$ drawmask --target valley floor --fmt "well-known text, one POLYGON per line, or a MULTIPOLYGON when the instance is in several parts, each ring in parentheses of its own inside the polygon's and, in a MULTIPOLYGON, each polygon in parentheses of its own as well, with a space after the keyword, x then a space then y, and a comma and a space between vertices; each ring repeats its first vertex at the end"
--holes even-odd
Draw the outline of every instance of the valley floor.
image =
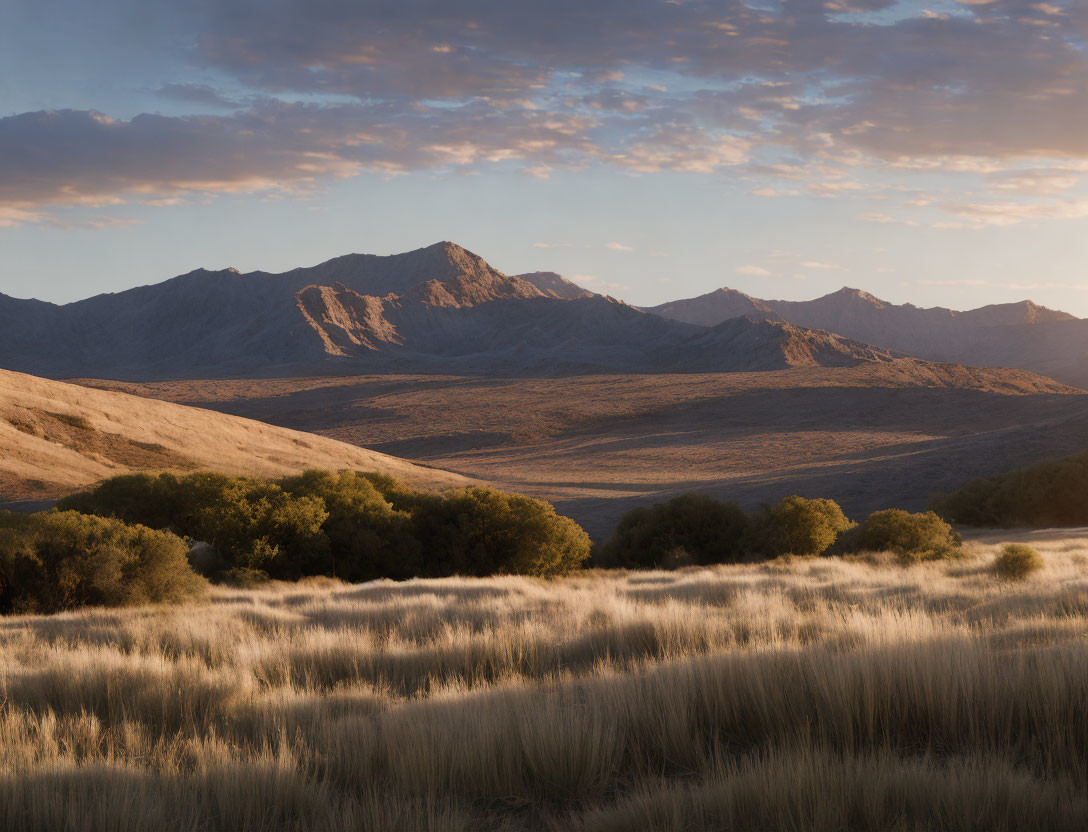
POLYGON ((1046 569, 1019 585, 999 582, 987 568, 1006 533, 971 541, 967 560, 902 568, 887 560, 802 559, 671 572, 589 572, 550 582, 519 578, 453 579, 357 585, 317 582, 248 591, 217 589, 208 602, 190 607, 101 611, 0 620, 0 827, 13 830, 594 830, 761 830, 1084 829, 1088 820, 1088 539, 1068 533, 1018 535, 1044 553, 1046 569))
POLYGON ((596 537, 608 535, 619 517, 633 506, 696 490, 753 507, 793 494, 834 498, 855 518, 886 507, 923 509, 934 491, 955 491, 975 476, 990 476, 1046 457, 1067 455, 1088 448, 1088 396, 1028 373, 921 364, 908 360, 882 365, 719 374, 593 375, 546 379, 494 379, 442 376, 373 376, 245 380, 202 380, 133 384, 86 382, 270 422, 451 470, 509 489, 549 499, 596 537))

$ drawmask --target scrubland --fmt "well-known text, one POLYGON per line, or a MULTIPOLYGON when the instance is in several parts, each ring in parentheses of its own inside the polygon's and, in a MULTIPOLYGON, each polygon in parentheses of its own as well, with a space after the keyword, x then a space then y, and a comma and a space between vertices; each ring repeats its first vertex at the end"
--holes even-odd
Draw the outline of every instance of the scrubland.
POLYGON ((1007 371, 898 363, 734 373, 583 375, 541 379, 438 376, 382 376, 170 381, 141 384, 105 383, 141 395, 210 408, 328 437, 476 477, 496 487, 547 499, 596 537, 606 536, 626 510, 694 490, 754 507, 793 492, 834 498, 852 517, 892 506, 922 510, 934 491, 954 492, 970 479, 1088 448, 1088 396, 1024 374, 1014 377, 1007 371))
POLYGON ((966 558, 898 566, 893 557, 779 559, 768 563, 661 571, 588 571, 552 581, 525 577, 451 578, 351 585, 321 579, 246 590, 217 587, 199 604, 0 618, 0 827, 13 830, 333 830, 760 830, 1083 829, 1088 823, 1088 543, 1073 536, 1003 534, 969 542, 966 558), (1022 581, 1001 580, 990 567, 1002 543, 1024 539, 1040 551, 1046 566, 1022 581))

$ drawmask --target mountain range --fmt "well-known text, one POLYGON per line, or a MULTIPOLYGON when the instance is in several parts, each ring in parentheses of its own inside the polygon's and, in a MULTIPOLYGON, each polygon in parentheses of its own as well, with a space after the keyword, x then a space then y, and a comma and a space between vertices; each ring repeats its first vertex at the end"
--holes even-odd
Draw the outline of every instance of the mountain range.
POLYGON ((839 366, 896 360, 896 354, 826 332, 813 332, 782 321, 732 318, 712 327, 672 320, 588 291, 551 272, 512 276, 496 271, 481 258, 450 242, 392 256, 350 255, 280 274, 197 270, 161 283, 63 305, 0 296, 0 367, 56 378, 87 376, 134 380, 177 377, 261 377, 340 372, 407 372, 526 375, 592 372, 710 372, 775 369, 808 365, 839 366))
POLYGON ((993 305, 967 311, 891 304, 865 292, 847 287, 836 292, 810 301, 761 300, 726 287, 698 297, 666 303, 644 310, 680 322, 709 326, 743 315, 755 320, 792 323, 796 326, 828 330, 882 348, 904 352, 928 360, 969 365, 1028 369, 1078 387, 1088 387, 1088 321, 1028 301, 993 305))
POLYGON ((894 362, 910 356, 936 362, 1029 369, 1073 385, 1088 386, 1088 322, 1025 301, 962 312, 894 305, 852 288, 807 302, 762 300, 728 289, 643 310, 588 290, 549 271, 507 276, 461 246, 446 242, 390 257, 355 253, 279 274, 199 269, 160 283, 62 305, 0 296, 0 367, 53 378, 90 376, 123 380, 291 376, 348 373, 424 373, 525 376, 610 372, 727 372, 894 362))

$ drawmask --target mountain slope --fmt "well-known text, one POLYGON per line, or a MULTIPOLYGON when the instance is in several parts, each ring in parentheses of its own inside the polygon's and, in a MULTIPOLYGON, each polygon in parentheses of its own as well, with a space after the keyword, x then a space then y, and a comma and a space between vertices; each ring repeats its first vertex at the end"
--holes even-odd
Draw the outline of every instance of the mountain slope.
POLYGON ((479 256, 451 242, 445 241, 424 248, 401 254, 383 256, 364 254, 351 254, 335 258, 313 267, 300 268, 278 275, 256 272, 256 276, 277 277, 293 292, 310 285, 332 285, 339 282, 356 292, 380 297, 391 294, 399 295, 421 284, 434 282, 452 285, 461 284, 487 285, 503 296, 539 296, 541 292, 526 280, 505 275, 494 269, 479 256))
POLYGON ((340 356, 364 357, 378 352, 386 366, 406 370, 422 367, 448 373, 553 374, 568 372, 695 372, 760 371, 795 366, 841 366, 893 360, 897 355, 828 333, 810 331, 784 323, 735 319, 713 328, 668 321, 611 298, 593 296, 564 301, 545 297, 481 304, 466 308, 416 304, 398 298, 368 299, 346 290, 316 292, 313 287, 305 292, 308 314, 340 356))
POLYGON ((518 277, 532 284, 546 296, 561 299, 573 299, 596 296, 596 294, 568 280, 555 272, 542 271, 523 274, 518 277))
POLYGON ((396 256, 353 254, 281 274, 197 270, 161 283, 63 305, 0 297, 0 367, 54 378, 95 377, 122 380, 296 376, 337 373, 415 373, 559 375, 564 373, 761 371, 803 366, 843 366, 895 360, 896 350, 943 362, 1024 366, 1073 380, 1059 351, 1072 349, 1080 366, 1085 349, 1077 349, 1085 323, 1031 304, 993 306, 967 313, 889 304, 850 288, 810 302, 762 301, 728 289, 646 311, 585 290, 549 271, 509 277, 459 246, 446 242, 396 256), (1021 332, 1041 333, 1055 326, 1069 329, 1051 342, 1037 343, 1021 332))
POLYGON ((645 308, 645 311, 676 320, 706 326, 714 326, 728 319, 744 316, 758 320, 783 320, 767 303, 732 289, 722 288, 695 298, 670 302, 653 307, 645 308))
MULTIPOLYGON (((762 326, 749 319, 721 330, 666 319, 587 291, 551 272, 508 277, 474 254, 447 242, 391 257, 351 255, 279 275, 198 270, 158 284, 60 306, 3 298, 0 314, 11 326, 0 330, 0 367, 56 377, 95 377, 134 380, 179 377, 270 377, 335 372, 422 372, 550 375, 575 372, 671 372, 776 369, 803 364, 824 365, 890 360, 889 353, 820 333, 762 326)), ((766 311, 747 303, 758 319, 766 311)))
POLYGON ((312 468, 351 469, 383 472, 429 488, 466 484, 466 478, 319 436, 281 428, 243 418, 122 393, 96 389, 0 370, 0 491, 6 499, 54 497, 106 477, 134 471, 211 469, 235 475, 276 476, 312 468))
POLYGON ((665 304, 648 310, 663 317, 689 323, 711 324, 741 314, 784 320, 801 327, 826 330, 872 345, 898 350, 929 360, 983 366, 1014 367, 1043 373, 1069 384, 1088 387, 1088 323, 1064 312, 1044 308, 1030 301, 993 305, 967 311, 891 304, 865 292, 846 287, 836 292, 810 301, 759 300, 728 289, 691 299, 665 304))
POLYGON ((376 300, 394 290, 421 304, 458 308, 499 299, 542 297, 542 293, 526 281, 498 273, 477 256, 448 242, 394 256, 350 255, 315 266, 275 275, 259 272, 243 275, 232 269, 213 271, 200 269, 158 284, 95 297, 62 306, 0 297, 0 322, 11 322, 0 330, 0 363, 2 367, 53 377, 96 375, 121 378, 198 374, 245 374, 294 365, 309 365, 339 354, 300 306, 299 293, 312 286, 345 289, 376 300))
POLYGON ((868 363, 888 363, 905 356, 877 348, 824 331, 808 330, 782 322, 739 317, 730 319, 714 327, 702 331, 682 347, 683 355, 663 355, 662 365, 666 368, 682 361, 690 372, 727 372, 786 369, 792 367, 842 367, 868 363))

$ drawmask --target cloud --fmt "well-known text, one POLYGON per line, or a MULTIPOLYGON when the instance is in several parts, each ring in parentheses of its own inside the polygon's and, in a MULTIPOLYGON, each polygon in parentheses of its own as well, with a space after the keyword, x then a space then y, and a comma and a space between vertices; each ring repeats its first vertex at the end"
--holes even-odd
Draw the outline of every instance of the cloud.
POLYGON ((29 113, 0 119, 0 205, 89 204, 117 201, 120 194, 149 197, 182 192, 207 191, 234 193, 289 188, 313 181, 316 177, 352 174, 360 163, 330 152, 331 147, 270 116, 172 118, 145 114, 128 121, 114 120, 93 111, 66 111, 29 113))
POLYGON ((1018 170, 1004 171, 990 175, 988 179, 995 190, 1033 196, 1049 195, 1073 189, 1079 182, 1081 171, 1064 168, 1050 169, 1018 170))
POLYGON ((11 205, 0 205, 0 228, 8 228, 23 225, 44 223, 47 219, 47 215, 41 212, 25 206, 11 205))
POLYGON ((393 174, 409 170, 509 163, 564 162, 565 155, 591 151, 583 122, 526 112, 512 118, 496 118, 492 110, 471 105, 435 113, 419 112, 397 113, 384 107, 356 105, 328 106, 269 102, 225 116, 183 116, 139 115, 130 120, 117 120, 93 111, 45 111, 0 118, 0 205, 90 204, 125 199, 157 200, 195 193, 301 192, 331 179, 353 176, 364 170, 393 174))
POLYGON ((701 130, 686 127, 682 128, 661 128, 648 138, 636 140, 625 148, 611 153, 608 158, 613 164, 641 173, 654 173, 666 170, 708 174, 725 167, 740 165, 748 159, 751 145, 748 140, 728 134, 713 135, 701 130))
POLYGON ((539 242, 533 244, 533 248, 540 249, 570 248, 573 244, 565 242, 557 242, 551 243, 539 242))
MULTIPOLYGON (((740 0, 634 3, 629 0, 556 0, 552 3, 511 3, 507 0, 274 0, 198 0, 173 6, 148 32, 156 39, 124 54, 168 53, 178 76, 157 89, 160 97, 206 114, 111 119, 90 109, 18 114, 0 119, 0 204, 32 214, 44 205, 114 198, 160 200, 186 193, 307 190, 337 178, 372 170, 389 175, 416 170, 509 168, 537 178, 600 165, 644 176, 666 172, 740 177, 755 196, 878 197, 857 173, 875 167, 910 172, 956 171, 982 177, 1008 200, 1068 193, 1088 155, 1088 6, 1063 0, 967 0, 926 16, 920 3, 885 0, 786 0, 755 5, 740 0)), ((94 17, 120 25, 134 16, 134 0, 102 0, 94 17)), ((962 223, 1000 224, 972 206, 985 202, 964 197, 962 223)), ((889 210, 865 212, 869 222, 904 222, 889 210)), ((145 68, 126 67, 135 79, 145 68)))
POLYGON ((772 272, 764 268, 757 265, 743 265, 735 269, 736 273, 752 276, 772 276, 772 272))
POLYGON ((241 106, 239 102, 223 96, 220 92, 205 84, 185 83, 168 83, 159 88, 155 93, 160 97, 171 100, 206 106, 214 108, 233 109, 241 106))
POLYGON ((634 251, 634 247, 618 242, 610 242, 605 244, 605 248, 619 252, 630 252, 634 251))
POLYGON ((1001 227, 1015 225, 1026 221, 1045 219, 1082 219, 1088 217, 1088 199, 1067 199, 1045 203, 1005 202, 950 203, 941 206, 944 210, 964 220, 966 226, 983 227, 1001 227))
POLYGON ((985 280, 968 279, 954 280, 942 280, 922 279, 914 282, 918 285, 923 286, 946 287, 975 287, 988 285, 985 280))
POLYGON ((843 268, 841 265, 809 260, 800 262, 799 265, 804 268, 822 270, 840 270, 843 268))
POLYGON ((573 282, 583 285, 590 285, 597 289, 610 290, 624 290, 630 288, 627 284, 603 280, 594 275, 580 274, 576 274, 571 277, 573 282))

